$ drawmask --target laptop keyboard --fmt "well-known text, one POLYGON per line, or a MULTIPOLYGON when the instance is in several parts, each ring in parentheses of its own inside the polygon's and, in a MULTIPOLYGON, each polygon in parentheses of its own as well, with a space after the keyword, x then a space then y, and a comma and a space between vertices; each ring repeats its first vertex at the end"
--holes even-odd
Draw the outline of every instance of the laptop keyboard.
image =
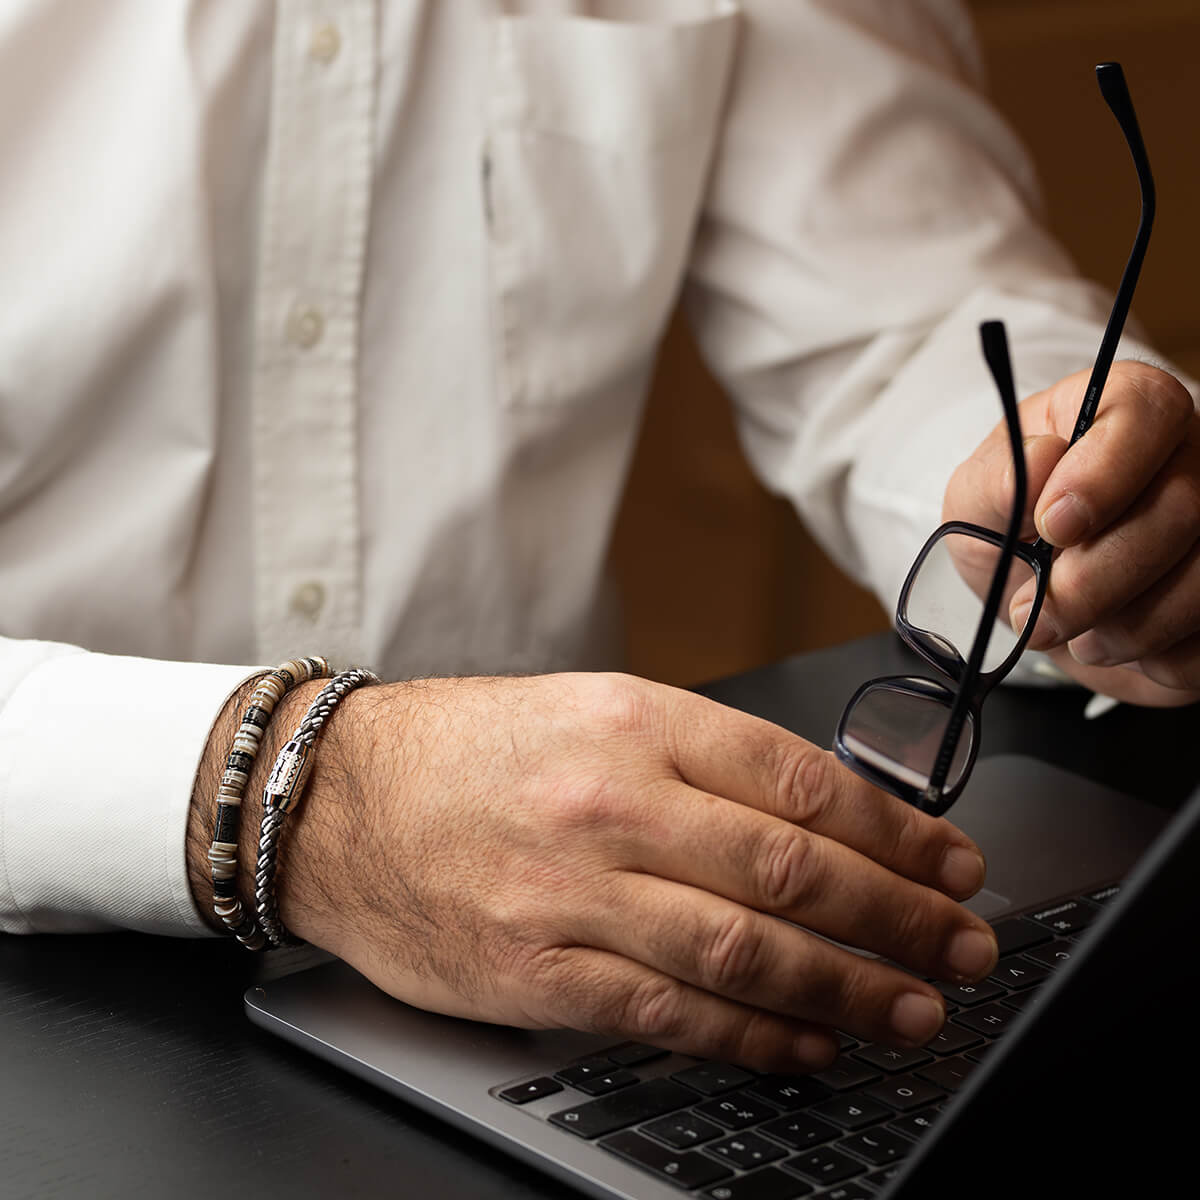
POLYGON ((1000 957, 990 977, 972 986, 934 982, 945 998, 948 1018, 943 1030, 924 1048, 900 1049, 866 1043, 842 1034, 840 1056, 828 1070, 807 1077, 760 1073, 722 1063, 691 1060, 644 1044, 624 1043, 545 1075, 491 1090, 500 1100, 518 1106, 559 1096, 553 1103, 533 1105, 529 1114, 597 1145, 682 1190, 715 1200, 785 1200, 810 1195, 832 1200, 868 1200, 898 1172, 899 1166, 996 1042, 1037 995, 1039 987, 1073 952, 1076 939, 1120 889, 1113 885, 994 924, 1000 957))

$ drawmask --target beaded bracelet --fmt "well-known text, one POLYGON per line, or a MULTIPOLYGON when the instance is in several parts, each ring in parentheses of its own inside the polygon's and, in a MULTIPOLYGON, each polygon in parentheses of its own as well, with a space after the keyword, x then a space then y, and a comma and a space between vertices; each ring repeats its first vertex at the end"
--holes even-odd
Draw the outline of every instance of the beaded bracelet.
POLYGON ((329 663, 321 656, 287 661, 264 675, 252 693, 228 755, 218 792, 213 838, 208 854, 211 865, 214 912, 241 944, 251 949, 261 949, 266 938, 252 915, 245 912, 237 890, 238 851, 241 808, 246 786, 265 731, 276 706, 286 693, 299 684, 315 678, 328 678, 332 673, 329 663))
POLYGON ((257 863, 255 897, 259 925, 273 947, 301 944, 302 940, 296 938, 286 930, 279 916, 275 887, 279 838, 287 814, 299 804, 307 784, 313 763, 311 752, 329 717, 345 695, 359 687, 380 682, 375 674, 364 668, 356 668, 338 674, 323 688, 289 742, 280 751, 263 791, 263 813, 257 863))

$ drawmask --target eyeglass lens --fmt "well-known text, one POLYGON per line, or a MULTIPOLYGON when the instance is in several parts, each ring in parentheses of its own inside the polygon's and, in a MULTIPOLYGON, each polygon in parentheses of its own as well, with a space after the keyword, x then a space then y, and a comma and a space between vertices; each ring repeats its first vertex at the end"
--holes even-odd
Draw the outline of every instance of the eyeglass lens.
MULTIPOLYGON (((933 642, 942 654, 964 667, 983 616, 984 602, 1001 552, 1000 547, 985 539, 958 532, 946 532, 935 541, 923 559, 902 600, 899 617, 933 642)), ((1012 655, 1024 630, 1014 631, 1009 622, 1009 609, 1014 595, 1035 579, 1033 566, 1017 555, 1011 562, 998 613, 980 670, 985 674, 998 668, 1012 655)))
MULTIPOLYGON (((902 688, 890 682, 877 682, 868 687, 845 718, 842 735, 844 746, 861 761, 918 789, 923 789, 928 785, 950 714, 952 695, 902 688)), ((946 790, 953 789, 960 781, 966 768, 975 734, 974 719, 968 714, 945 784, 946 790)))

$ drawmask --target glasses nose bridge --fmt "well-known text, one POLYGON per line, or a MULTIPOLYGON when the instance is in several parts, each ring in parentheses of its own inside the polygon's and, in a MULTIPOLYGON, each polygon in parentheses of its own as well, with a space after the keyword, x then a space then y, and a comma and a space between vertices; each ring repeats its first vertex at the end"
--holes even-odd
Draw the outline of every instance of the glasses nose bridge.
POLYGON ((960 682, 966 663, 962 656, 950 641, 934 632, 909 624, 908 631, 910 644, 928 664, 955 683, 960 682))

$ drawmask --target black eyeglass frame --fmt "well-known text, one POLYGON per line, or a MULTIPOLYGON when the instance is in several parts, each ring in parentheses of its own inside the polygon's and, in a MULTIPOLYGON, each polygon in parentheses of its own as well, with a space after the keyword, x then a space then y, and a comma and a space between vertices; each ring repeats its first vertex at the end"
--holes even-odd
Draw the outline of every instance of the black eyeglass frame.
POLYGON ((912 649, 957 684, 953 689, 934 679, 917 675, 879 677, 862 684, 845 708, 835 733, 834 749, 838 758, 871 782, 924 811, 940 816, 957 800, 973 768, 978 751, 982 704, 987 695, 1012 669, 1030 637, 1043 601, 1052 548, 1018 541, 1025 507, 1027 484, 1016 395, 1003 323, 992 321, 979 327, 983 351, 1000 394, 1013 458, 1014 498, 1005 535, 968 522, 947 522, 929 537, 907 574, 897 607, 897 631, 912 649), (905 616, 912 587, 931 551, 949 534, 967 534, 1001 549, 968 658, 941 650, 932 633, 912 624, 905 616), (950 711, 927 786, 918 787, 859 756, 847 743, 848 724, 860 700, 870 691, 891 691, 941 703, 950 711), (1003 662, 988 672, 981 670, 1013 560, 1018 557, 1030 565, 1037 582, 1035 598, 1023 631, 1003 662), (972 730, 967 760, 951 787, 945 786, 965 726, 972 730))
MULTIPOLYGON (((1014 465, 1014 505, 1006 535, 964 522, 948 522, 930 536, 907 575, 897 607, 896 622, 901 638, 930 664, 955 682, 955 689, 923 676, 884 676, 866 682, 854 694, 844 710, 835 734, 834 749, 838 759, 874 784, 932 815, 944 815, 965 788, 978 754, 982 704, 988 693, 1013 669, 1035 627, 1047 590, 1053 547, 1040 537, 1030 544, 1017 541, 1025 500, 1025 465, 1006 337, 1000 322, 989 322, 980 328, 984 350, 1004 406, 1014 465), (950 532, 978 537, 1001 549, 968 660, 942 652, 933 635, 914 626, 904 617, 912 585, 932 548, 950 532), (927 785, 923 789, 856 755, 846 744, 847 722, 863 696, 875 689, 895 690, 948 705, 950 714, 927 785), (981 668, 1013 558, 1020 558, 1032 568, 1036 580, 1035 599, 1017 643, 999 666, 986 673, 981 668), (964 729, 970 722, 971 742, 961 772, 949 788, 944 787, 964 729)), ((1150 165, 1123 72, 1116 62, 1096 66, 1097 83, 1123 134, 1137 172, 1141 204, 1138 229, 1110 313, 1069 444, 1073 445, 1091 427, 1122 332, 1147 248, 1156 207, 1156 195, 1150 165)))

